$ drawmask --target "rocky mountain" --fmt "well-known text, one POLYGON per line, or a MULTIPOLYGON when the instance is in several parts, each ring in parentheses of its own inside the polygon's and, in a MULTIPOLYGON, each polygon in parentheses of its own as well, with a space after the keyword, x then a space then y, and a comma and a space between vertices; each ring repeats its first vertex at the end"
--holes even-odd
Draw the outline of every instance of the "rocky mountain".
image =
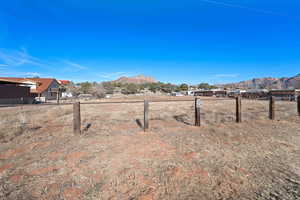
POLYGON ((243 81, 236 83, 225 84, 221 85, 224 87, 231 88, 238 88, 253 89, 257 88, 276 89, 286 89, 291 88, 296 89, 300 89, 300 74, 296 75, 296 76, 288 78, 270 78, 272 77, 266 78, 255 78, 251 80, 243 81))
POLYGON ((123 84, 128 83, 140 84, 149 83, 155 83, 159 82, 152 77, 150 77, 142 75, 137 75, 139 76, 129 77, 121 77, 118 79, 112 82, 123 83, 123 84))

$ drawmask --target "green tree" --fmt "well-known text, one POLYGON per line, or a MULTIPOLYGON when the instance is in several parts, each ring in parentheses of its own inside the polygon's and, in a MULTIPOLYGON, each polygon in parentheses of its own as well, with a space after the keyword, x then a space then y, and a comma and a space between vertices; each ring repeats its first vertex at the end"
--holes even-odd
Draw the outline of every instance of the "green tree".
POLYGON ((166 93, 170 93, 174 91, 175 91, 176 87, 176 86, 169 83, 165 84, 162 84, 161 89, 162 91, 166 93))
POLYGON ((104 98, 105 96, 105 90, 101 84, 99 84, 95 85, 92 89, 92 93, 94 97, 100 98, 104 98))
POLYGON ((210 85, 207 83, 200 83, 198 86, 199 89, 210 89, 210 85))
POLYGON ((184 83, 179 86, 180 90, 185 91, 187 91, 189 88, 190 87, 186 84, 184 83))
POLYGON ((71 83, 66 86, 65 85, 66 91, 71 92, 73 96, 78 96, 80 93, 80 84, 76 84, 72 82, 71 83))
POLYGON ((87 94, 92 92, 92 84, 88 82, 82 82, 84 83, 80 83, 80 90, 82 93, 87 94))
POLYGON ((132 83, 127 85, 121 90, 122 94, 136 94, 138 91, 138 86, 136 84, 132 84, 132 83))
POLYGON ((105 93, 108 94, 113 94, 116 87, 117 87, 114 83, 110 82, 103 82, 102 85, 105 90, 105 93))
POLYGON ((180 86, 176 86, 174 91, 176 92, 180 92, 181 90, 180 86))

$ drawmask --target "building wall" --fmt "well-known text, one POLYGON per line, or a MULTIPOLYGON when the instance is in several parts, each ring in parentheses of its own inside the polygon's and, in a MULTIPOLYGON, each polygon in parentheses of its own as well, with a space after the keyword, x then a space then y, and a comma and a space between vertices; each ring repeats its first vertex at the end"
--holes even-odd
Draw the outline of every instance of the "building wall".
POLYGON ((41 96, 41 97, 45 97, 46 102, 48 100, 55 100, 57 97, 57 93, 55 92, 51 92, 51 88, 59 88, 59 86, 60 86, 58 82, 54 80, 50 85, 47 90, 42 93, 41 96))
POLYGON ((2 84, 4 85, 0 85, 0 98, 17 98, 26 97, 30 97, 30 88, 28 87, 18 86, 11 84, 2 84))
POLYGON ((29 104, 33 103, 33 97, 31 97, 30 90, 30 88, 29 87, 19 86, 11 84, 2 84, 4 85, 0 85, 0 104, 29 104))

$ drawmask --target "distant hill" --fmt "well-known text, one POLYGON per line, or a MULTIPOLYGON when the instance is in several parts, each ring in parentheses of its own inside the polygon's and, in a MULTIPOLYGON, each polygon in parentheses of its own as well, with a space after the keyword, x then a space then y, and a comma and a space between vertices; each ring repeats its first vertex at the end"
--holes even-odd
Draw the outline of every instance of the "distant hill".
POLYGON ((218 86, 221 86, 229 88, 245 88, 245 89, 249 88, 253 89, 257 88, 276 89, 286 89, 291 88, 296 89, 300 89, 300 74, 296 75, 296 76, 288 78, 270 78, 272 77, 264 78, 255 78, 251 80, 243 81, 237 83, 223 84, 218 86))
POLYGON ((150 77, 142 75, 137 75, 139 76, 129 77, 121 77, 118 79, 112 82, 120 83, 124 83, 122 84, 129 83, 139 84, 150 83, 157 83, 158 81, 152 77, 150 77))

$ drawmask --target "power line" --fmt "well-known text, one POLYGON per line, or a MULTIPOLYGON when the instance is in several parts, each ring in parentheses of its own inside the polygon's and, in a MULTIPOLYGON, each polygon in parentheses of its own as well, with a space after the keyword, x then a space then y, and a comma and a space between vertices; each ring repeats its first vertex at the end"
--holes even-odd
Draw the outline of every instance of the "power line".
POLYGON ((213 0, 198 0, 200 1, 211 4, 220 5, 228 7, 238 8, 247 10, 265 14, 273 15, 285 17, 292 18, 300 20, 300 17, 298 16, 294 16, 283 13, 276 12, 269 10, 261 9, 245 6, 243 5, 230 3, 217 1, 213 0))

